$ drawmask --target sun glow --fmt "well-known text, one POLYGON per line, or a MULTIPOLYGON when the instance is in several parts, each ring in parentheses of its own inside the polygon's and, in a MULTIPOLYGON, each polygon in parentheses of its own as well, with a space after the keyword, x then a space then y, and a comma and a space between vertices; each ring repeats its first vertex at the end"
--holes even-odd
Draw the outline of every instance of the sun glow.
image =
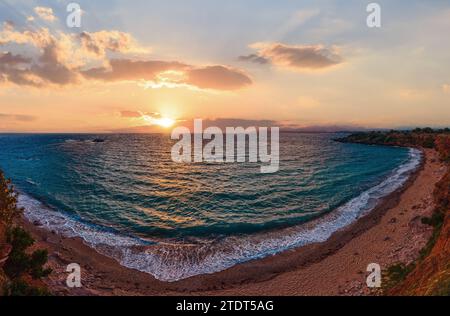
POLYGON ((148 115, 143 115, 142 117, 148 124, 152 125, 156 125, 164 128, 168 128, 174 125, 176 121, 170 118, 166 117, 155 117, 148 115))
POLYGON ((156 119, 155 122, 158 125, 165 128, 168 128, 174 125, 175 123, 176 122, 172 119, 168 118, 159 118, 161 119, 156 119))

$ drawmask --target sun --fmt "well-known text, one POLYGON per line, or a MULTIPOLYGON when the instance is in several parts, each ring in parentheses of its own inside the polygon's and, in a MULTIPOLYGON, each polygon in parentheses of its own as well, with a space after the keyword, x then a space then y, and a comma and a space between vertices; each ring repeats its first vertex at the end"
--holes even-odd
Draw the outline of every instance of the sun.
POLYGON ((155 124, 165 128, 168 128, 174 125, 176 121, 170 118, 163 117, 155 120, 155 124))
POLYGON ((168 117, 160 116, 159 117, 159 113, 157 117, 156 117, 149 115, 142 115, 142 117, 141 117, 144 121, 150 125, 154 125, 159 126, 163 128, 168 128, 173 126, 176 122, 177 121, 168 117))

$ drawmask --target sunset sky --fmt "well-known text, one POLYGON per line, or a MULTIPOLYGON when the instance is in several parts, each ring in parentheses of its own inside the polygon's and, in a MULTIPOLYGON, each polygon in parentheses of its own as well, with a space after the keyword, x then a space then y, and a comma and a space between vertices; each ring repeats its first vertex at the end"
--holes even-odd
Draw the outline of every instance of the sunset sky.
POLYGON ((350 127, 387 128, 421 126, 449 126, 450 121, 450 4, 448 0, 418 1, 378 1, 382 9, 382 28, 368 28, 366 7, 371 1, 349 0, 341 1, 233 0, 229 1, 189 0, 150 1, 146 0, 78 1, 83 11, 81 28, 69 28, 66 23, 68 1, 0 0, 0 132, 82 132, 157 131, 167 129, 173 121, 177 125, 188 124, 194 117, 225 123, 267 124, 296 128, 345 128, 350 127))

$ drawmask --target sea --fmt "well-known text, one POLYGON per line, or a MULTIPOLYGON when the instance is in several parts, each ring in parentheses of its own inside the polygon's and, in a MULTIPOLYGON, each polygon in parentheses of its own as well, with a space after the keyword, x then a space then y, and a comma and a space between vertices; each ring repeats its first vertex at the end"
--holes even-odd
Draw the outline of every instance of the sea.
POLYGON ((374 209, 381 199, 401 187, 419 165, 422 158, 420 151, 414 149, 341 143, 334 140, 347 134, 341 133, 280 133, 280 170, 272 174, 262 174, 258 163, 174 163, 171 158, 171 149, 175 142, 167 134, 0 134, 0 168, 13 182, 20 195, 19 201, 28 219, 38 225, 68 237, 80 237, 99 252, 115 259, 124 266, 151 274, 159 280, 173 282, 197 275, 214 273, 251 260, 262 258, 311 243, 326 241, 334 232, 347 226, 374 209))

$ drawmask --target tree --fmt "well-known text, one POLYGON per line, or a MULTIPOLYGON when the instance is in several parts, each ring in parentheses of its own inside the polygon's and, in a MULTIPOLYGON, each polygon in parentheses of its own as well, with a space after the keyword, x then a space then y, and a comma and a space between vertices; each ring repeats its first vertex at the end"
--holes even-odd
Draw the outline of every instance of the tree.
POLYGON ((41 280, 40 279, 47 276, 51 273, 51 269, 44 268, 48 258, 48 254, 47 250, 38 249, 31 253, 26 250, 36 242, 29 233, 20 227, 14 226, 14 219, 22 214, 23 209, 18 207, 18 194, 15 190, 10 180, 6 179, 2 171, 0 171, 0 224, 6 231, 6 242, 11 245, 11 250, 3 267, 2 275, 6 275, 7 279, 3 289, 4 295, 12 295, 16 296, 21 295, 49 295, 48 291, 44 288, 31 286, 25 279, 41 280))
POLYGON ((19 278, 26 274, 31 275, 33 279, 39 279, 47 276, 51 273, 51 269, 44 269, 43 267, 47 261, 48 254, 47 250, 36 250, 30 255, 25 251, 34 244, 34 240, 28 232, 19 227, 15 227, 8 232, 7 241, 12 245, 12 250, 8 259, 5 264, 4 269, 5 272, 9 278, 14 279, 19 278))
POLYGON ((23 209, 19 208, 17 204, 18 200, 18 195, 15 190, 10 180, 5 178, 3 173, 0 169, 0 221, 4 223, 8 226, 12 224, 13 219, 20 215, 23 211, 23 209))

